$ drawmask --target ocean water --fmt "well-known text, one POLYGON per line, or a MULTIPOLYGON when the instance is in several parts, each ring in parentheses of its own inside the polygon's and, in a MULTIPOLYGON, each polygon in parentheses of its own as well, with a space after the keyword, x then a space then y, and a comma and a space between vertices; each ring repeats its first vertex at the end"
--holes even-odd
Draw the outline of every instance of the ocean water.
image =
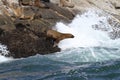
POLYGON ((0 50, 2 55, 0 57, 0 80, 120 80, 120 39, 115 39, 113 40, 109 34, 114 30, 109 22, 109 19, 111 19, 111 16, 107 14, 102 11, 94 10, 89 10, 88 12, 81 14, 83 15, 78 14, 72 21, 71 23, 67 24, 68 23, 59 22, 55 25, 53 29, 57 30, 57 31, 65 33, 71 33, 76 37, 72 39, 66 39, 60 42, 58 45, 62 50, 62 51, 47 55, 37 55, 26 58, 17 59, 9 58, 4 57, 5 54, 9 53, 9 51, 7 51, 7 46, 0 44, 0 50))

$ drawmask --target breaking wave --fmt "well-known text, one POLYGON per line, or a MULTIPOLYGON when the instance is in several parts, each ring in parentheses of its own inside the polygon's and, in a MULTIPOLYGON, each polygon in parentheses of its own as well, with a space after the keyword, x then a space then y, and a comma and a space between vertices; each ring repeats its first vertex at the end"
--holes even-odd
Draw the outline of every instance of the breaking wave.
POLYGON ((62 52, 56 54, 51 56, 51 55, 49 56, 53 58, 52 59, 64 61, 71 62, 91 62, 102 61, 107 60, 116 59, 120 58, 120 53, 119 55, 120 49, 119 50, 120 44, 120 39, 111 39, 110 33, 113 32, 113 27, 109 21, 110 19, 112 20, 111 14, 110 16, 102 11, 90 10, 89 11, 81 15, 78 14, 72 21, 71 23, 67 24, 60 22, 58 22, 54 28, 56 30, 63 33, 70 33, 74 35, 75 37, 76 38, 66 39, 62 40, 58 45, 62 50, 62 52))

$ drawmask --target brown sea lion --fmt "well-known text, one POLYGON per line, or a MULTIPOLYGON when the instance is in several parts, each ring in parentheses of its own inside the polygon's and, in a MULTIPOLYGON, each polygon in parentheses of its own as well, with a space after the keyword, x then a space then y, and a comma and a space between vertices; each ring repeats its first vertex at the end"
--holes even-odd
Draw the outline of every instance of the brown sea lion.
POLYGON ((57 31, 53 30, 48 30, 47 29, 46 34, 48 38, 53 38, 54 42, 53 48, 54 47, 56 47, 59 42, 64 39, 69 38, 74 38, 74 36, 72 34, 68 33, 61 33, 57 31))
POLYGON ((60 6, 65 7, 73 8, 74 7, 74 3, 73 5, 70 0, 60 0, 60 6))

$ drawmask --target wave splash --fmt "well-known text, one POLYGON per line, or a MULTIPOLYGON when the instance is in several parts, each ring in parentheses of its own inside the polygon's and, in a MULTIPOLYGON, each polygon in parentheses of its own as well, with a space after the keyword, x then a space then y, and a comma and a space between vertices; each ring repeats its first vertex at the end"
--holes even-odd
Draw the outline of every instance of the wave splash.
POLYGON ((120 46, 120 44, 118 44, 119 39, 113 40, 110 38, 109 33, 113 31, 112 27, 109 22, 109 20, 111 16, 107 14, 103 13, 105 12, 99 11, 89 10, 89 11, 81 15, 77 15, 70 24, 65 24, 61 22, 58 22, 55 27, 56 30, 60 32, 67 33, 71 33, 76 37, 73 39, 67 39, 63 40, 59 43, 59 47, 63 50, 70 49, 70 48, 87 47, 94 47, 98 46, 105 47, 113 47, 113 46, 115 47, 120 46))
POLYGON ((70 33, 74 35, 75 37, 76 38, 66 39, 61 41, 58 45, 62 50, 61 52, 51 55, 46 56, 56 61, 60 61, 72 63, 70 62, 98 62, 110 60, 115 60, 120 58, 120 48, 119 50, 120 44, 120 40, 119 38, 115 39, 112 39, 110 33, 114 31, 113 25, 114 27, 115 25, 115 23, 112 23, 112 24, 108 21, 111 19, 113 19, 112 16, 105 13, 101 11, 91 10, 89 10, 89 11, 81 15, 77 15, 70 24, 66 24, 61 22, 58 22, 54 28, 56 30, 63 33, 70 33))
MULTIPOLYGON (((113 28, 112 27, 114 25, 113 23, 111 27, 111 24, 110 25, 109 20, 111 17, 110 15, 103 13, 105 12, 93 10, 89 10, 89 11, 81 15, 78 14, 72 21, 70 24, 66 24, 61 22, 58 22, 54 28, 55 29, 60 32, 65 33, 70 33, 74 35, 75 37, 76 38, 66 39, 61 41, 58 45, 62 50, 61 52, 56 54, 46 55, 45 56, 52 60, 58 61, 69 62, 94 62, 103 61, 107 60, 116 59, 120 58, 120 48, 119 50, 120 44, 120 39, 116 39, 114 40, 110 38, 109 33, 113 32, 113 28)), ((0 44, 0 63, 3 62, 14 60, 12 58, 8 58, 3 55, 5 55, 9 53, 8 49, 7 51, 7 46, 0 44)), ((44 57, 43 55, 42 57, 44 57)))
POLYGON ((10 58, 5 57, 5 55, 9 54, 9 51, 7 50, 7 46, 0 44, 0 63, 8 61, 11 61, 13 59, 9 57, 10 58))

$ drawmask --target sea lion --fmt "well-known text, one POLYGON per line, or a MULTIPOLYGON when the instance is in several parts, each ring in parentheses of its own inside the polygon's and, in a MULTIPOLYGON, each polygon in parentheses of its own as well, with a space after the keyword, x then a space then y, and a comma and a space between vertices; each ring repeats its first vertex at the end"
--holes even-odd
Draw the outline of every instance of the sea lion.
POLYGON ((34 0, 34 6, 41 8, 46 8, 46 5, 44 4, 39 0, 34 0))
POLYGON ((74 38, 74 36, 72 34, 68 33, 61 33, 57 31, 53 30, 47 30, 46 32, 47 38, 53 38, 54 43, 53 47, 56 47, 59 42, 64 39, 69 38, 74 38))
POLYGON ((75 5, 71 3, 71 0, 60 0, 60 6, 65 7, 73 8, 74 6, 75 5))
POLYGON ((31 6, 33 5, 33 1, 31 0, 18 0, 20 7, 21 5, 28 6, 28 5, 31 6))
POLYGON ((34 11, 32 11, 31 7, 27 6, 17 6, 19 5, 12 3, 14 4, 10 6, 10 7, 15 15, 16 18, 22 19, 26 19, 33 20, 35 15, 34 11))
POLYGON ((46 5, 44 4, 39 0, 19 0, 19 5, 30 6, 35 6, 41 8, 46 8, 46 5))

